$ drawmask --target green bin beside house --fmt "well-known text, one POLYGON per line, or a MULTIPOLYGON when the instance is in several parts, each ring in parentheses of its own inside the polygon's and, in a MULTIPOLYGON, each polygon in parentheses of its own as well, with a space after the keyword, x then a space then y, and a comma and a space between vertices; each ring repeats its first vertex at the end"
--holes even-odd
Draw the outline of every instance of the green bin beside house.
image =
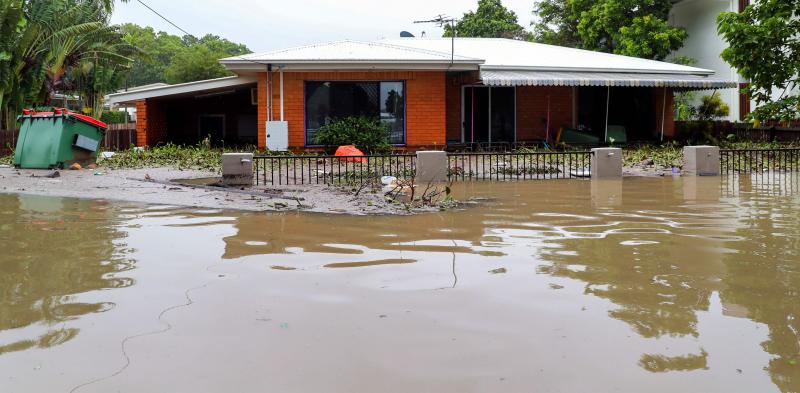
POLYGON ((18 138, 14 160, 14 165, 21 168, 34 169, 64 168, 76 162, 83 164, 94 162, 97 151, 107 129, 107 125, 91 117, 66 111, 55 110, 55 112, 36 112, 26 111, 19 118, 22 124, 18 138))

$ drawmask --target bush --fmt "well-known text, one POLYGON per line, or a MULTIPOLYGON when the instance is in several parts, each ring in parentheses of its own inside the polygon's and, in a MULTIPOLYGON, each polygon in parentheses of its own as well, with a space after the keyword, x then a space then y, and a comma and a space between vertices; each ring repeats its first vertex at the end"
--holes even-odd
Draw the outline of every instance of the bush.
POLYGON ((704 96, 701 99, 701 104, 696 109, 696 116, 697 120, 708 121, 720 119, 729 115, 730 109, 728 105, 722 100, 719 92, 714 92, 713 94, 704 96))
POLYGON ((354 145, 361 150, 370 154, 391 152, 391 146, 389 140, 390 130, 388 125, 375 118, 360 116, 352 116, 334 120, 318 129, 315 138, 317 144, 329 146, 354 145))
POLYGON ((126 119, 127 111, 104 111, 101 116, 100 120, 108 124, 124 124, 126 119))

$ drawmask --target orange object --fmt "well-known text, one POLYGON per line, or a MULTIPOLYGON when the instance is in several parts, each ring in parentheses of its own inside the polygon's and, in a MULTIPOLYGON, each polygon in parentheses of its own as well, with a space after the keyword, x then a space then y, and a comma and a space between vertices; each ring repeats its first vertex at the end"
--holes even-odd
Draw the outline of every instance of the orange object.
POLYGON ((339 146, 335 152, 335 156, 340 157, 340 161, 366 163, 367 161, 363 156, 365 154, 353 145, 345 145, 343 146, 339 146))

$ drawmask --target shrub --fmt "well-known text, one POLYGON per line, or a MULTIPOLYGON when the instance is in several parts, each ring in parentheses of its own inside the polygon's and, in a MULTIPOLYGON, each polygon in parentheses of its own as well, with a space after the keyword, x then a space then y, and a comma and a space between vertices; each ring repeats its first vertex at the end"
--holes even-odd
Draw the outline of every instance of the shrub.
POLYGON ((127 111, 104 111, 101 116, 100 120, 108 124, 124 124, 125 122, 127 111))
POLYGON ((704 96, 701 99, 701 104, 696 109, 696 117, 698 120, 705 121, 716 120, 728 116, 730 112, 729 106, 722 100, 719 92, 714 92, 713 94, 704 96))
POLYGON ((317 144, 329 146, 354 145, 358 148, 366 153, 385 153, 391 151, 391 146, 389 143, 390 130, 388 125, 382 122, 377 118, 361 116, 352 116, 334 120, 318 129, 315 138, 317 144))

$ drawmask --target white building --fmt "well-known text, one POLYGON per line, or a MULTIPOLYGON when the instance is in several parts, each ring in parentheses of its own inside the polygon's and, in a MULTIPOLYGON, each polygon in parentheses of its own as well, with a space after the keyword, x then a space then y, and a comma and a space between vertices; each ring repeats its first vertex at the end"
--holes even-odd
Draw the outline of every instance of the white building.
MULTIPOLYGON (((716 18, 723 12, 739 12, 747 6, 750 0, 673 0, 674 4, 670 17, 670 22, 674 25, 685 28, 689 35, 683 48, 677 51, 676 55, 687 56, 697 60, 696 67, 713 70, 718 77, 741 82, 740 87, 744 87, 745 80, 738 75, 737 71, 720 57, 721 52, 727 47, 727 43, 717 32, 716 18)), ((730 113, 729 120, 736 121, 742 120, 749 112, 751 104, 745 95, 740 94, 739 89, 732 88, 718 90, 722 98, 730 106, 730 113)))

